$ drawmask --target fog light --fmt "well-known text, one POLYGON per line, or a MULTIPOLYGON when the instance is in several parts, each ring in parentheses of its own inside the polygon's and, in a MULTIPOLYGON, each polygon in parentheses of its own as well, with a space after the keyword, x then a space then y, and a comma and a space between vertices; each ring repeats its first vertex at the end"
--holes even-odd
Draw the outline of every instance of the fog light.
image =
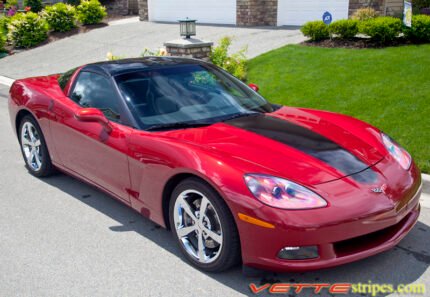
POLYGON ((319 256, 318 251, 318 247, 316 246, 306 246, 304 247, 286 247, 281 250, 278 254, 278 257, 282 259, 293 260, 301 260, 318 258, 319 256))

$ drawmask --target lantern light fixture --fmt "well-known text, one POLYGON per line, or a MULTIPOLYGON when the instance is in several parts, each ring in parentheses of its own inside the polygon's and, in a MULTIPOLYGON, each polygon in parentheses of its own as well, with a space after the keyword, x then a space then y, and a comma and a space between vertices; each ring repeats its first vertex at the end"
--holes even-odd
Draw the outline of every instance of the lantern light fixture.
POLYGON ((189 19, 188 16, 187 18, 179 20, 180 26, 180 36, 184 36, 188 39, 196 35, 196 20, 189 19))

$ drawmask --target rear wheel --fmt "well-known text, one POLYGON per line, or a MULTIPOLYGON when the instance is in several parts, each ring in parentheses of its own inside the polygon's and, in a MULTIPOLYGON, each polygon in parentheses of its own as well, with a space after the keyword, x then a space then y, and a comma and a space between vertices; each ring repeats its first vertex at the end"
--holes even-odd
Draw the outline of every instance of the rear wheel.
POLYGON ((55 171, 51 161, 44 137, 40 128, 33 116, 27 115, 21 121, 19 128, 19 140, 23 157, 26 164, 26 167, 31 174, 38 177, 43 177, 51 175, 55 171))
POLYGON ((227 206, 217 192, 205 183, 195 178, 191 178, 183 181, 177 186, 173 192, 170 202, 170 222, 171 228, 185 257, 194 265, 203 270, 211 272, 217 272, 225 270, 239 262, 240 258, 240 248, 238 232, 235 223, 227 206))

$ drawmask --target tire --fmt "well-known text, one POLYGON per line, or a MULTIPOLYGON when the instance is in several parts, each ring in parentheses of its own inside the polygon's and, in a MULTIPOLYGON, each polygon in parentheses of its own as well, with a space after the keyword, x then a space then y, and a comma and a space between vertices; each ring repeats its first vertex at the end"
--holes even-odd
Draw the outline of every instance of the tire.
POLYGON ((37 177, 46 177, 51 175, 56 171, 52 163, 43 134, 36 120, 31 115, 27 115, 22 118, 19 126, 18 137, 22 154, 28 171, 33 175, 37 177))
POLYGON ((188 178, 177 185, 172 194, 169 205, 169 217, 171 229, 175 237, 182 252, 189 262, 199 269, 209 272, 220 272, 228 269, 240 262, 240 242, 238 232, 234 220, 228 207, 216 191, 206 183, 196 178, 188 178), (202 209, 206 209, 203 216, 199 216, 202 209))

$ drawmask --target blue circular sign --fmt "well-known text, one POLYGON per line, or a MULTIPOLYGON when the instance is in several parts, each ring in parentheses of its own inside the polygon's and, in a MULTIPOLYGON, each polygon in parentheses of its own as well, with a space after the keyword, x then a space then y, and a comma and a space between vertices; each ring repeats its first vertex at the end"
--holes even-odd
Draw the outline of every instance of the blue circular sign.
POLYGON ((333 19, 331 13, 327 11, 323 14, 322 20, 323 18, 323 22, 327 25, 331 24, 333 19))

